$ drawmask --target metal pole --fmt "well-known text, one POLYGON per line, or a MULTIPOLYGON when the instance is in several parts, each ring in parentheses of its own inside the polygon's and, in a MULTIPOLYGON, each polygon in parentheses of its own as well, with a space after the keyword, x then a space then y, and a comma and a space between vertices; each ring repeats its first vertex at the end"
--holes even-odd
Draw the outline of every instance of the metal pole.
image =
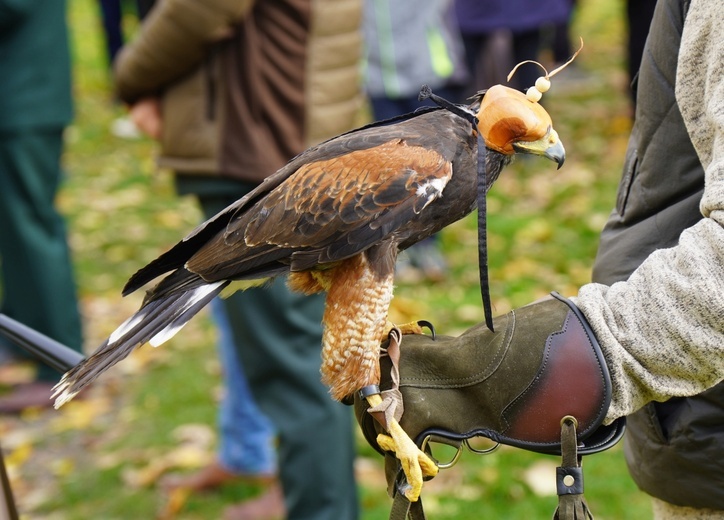
POLYGON ((55 370, 64 373, 84 359, 83 355, 29 327, 0 313, 0 333, 19 346, 55 370))
MULTIPOLYGON (((0 335, 4 336, 57 371, 65 372, 84 359, 81 354, 58 342, 0 313, 0 335)), ((13 495, 11 484, 8 477, 2 452, 0 447, 0 520, 19 520, 18 514, 13 495)))
POLYGON ((2 452, 0 447, 0 520, 18 520, 19 518, 14 499, 10 482, 7 473, 2 452))

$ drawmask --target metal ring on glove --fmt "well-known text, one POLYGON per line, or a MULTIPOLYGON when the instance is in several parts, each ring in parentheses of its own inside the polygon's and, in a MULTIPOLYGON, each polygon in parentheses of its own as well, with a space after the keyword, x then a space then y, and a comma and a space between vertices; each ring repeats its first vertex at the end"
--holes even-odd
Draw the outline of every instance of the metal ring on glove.
POLYGON ((470 443, 470 438, 462 440, 462 442, 471 453, 478 455, 485 455, 490 454, 497 450, 500 446, 500 442, 496 442, 492 447, 486 449, 480 450, 471 446, 470 443))
POLYGON ((571 422, 576 430, 578 429, 578 421, 574 416, 570 415, 567 415, 562 418, 560 422, 561 426, 562 426, 567 422, 571 422))
MULTIPOLYGON (((449 462, 445 463, 441 463, 433 457, 431 451, 430 453, 431 457, 438 467, 440 469, 446 469, 450 468, 455 465, 458 461, 462 452, 462 444, 457 447, 456 452, 453 457, 449 462)), ((432 436, 428 434, 423 440, 421 444, 420 449, 424 452, 427 447, 432 436)))

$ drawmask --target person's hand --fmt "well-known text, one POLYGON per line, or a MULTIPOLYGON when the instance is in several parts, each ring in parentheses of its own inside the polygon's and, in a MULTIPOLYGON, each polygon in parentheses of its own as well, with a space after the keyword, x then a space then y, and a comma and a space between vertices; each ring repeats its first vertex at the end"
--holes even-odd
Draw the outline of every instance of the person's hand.
POLYGON ((162 120, 160 99, 156 97, 148 97, 140 100, 133 104, 130 108, 129 114, 131 119, 140 131, 154 139, 159 140, 161 136, 162 126, 162 120))

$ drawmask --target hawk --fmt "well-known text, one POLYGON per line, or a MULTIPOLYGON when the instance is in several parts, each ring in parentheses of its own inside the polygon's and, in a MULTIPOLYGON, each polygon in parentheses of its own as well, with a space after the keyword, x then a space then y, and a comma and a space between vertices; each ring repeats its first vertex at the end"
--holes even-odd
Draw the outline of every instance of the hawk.
MULTIPOLYGON (((290 288, 308 294, 326 291, 321 374, 334 399, 340 400, 365 387, 380 383, 379 345, 391 327, 386 318, 393 293, 394 269, 397 253, 469 214, 476 206, 478 143, 483 143, 487 190, 516 153, 537 154, 562 164, 566 154, 547 112, 520 92, 498 85, 480 93, 470 105, 434 107, 351 131, 306 150, 260 184, 257 188, 199 226, 179 243, 133 275, 122 292, 125 296, 162 275, 167 276, 147 292, 141 308, 112 334, 91 356, 66 373, 56 388, 56 407, 63 405, 95 378, 145 342, 157 346, 172 337, 192 317, 220 293, 263 283, 276 276, 287 275, 290 288)), ((422 474, 435 474, 436 465, 414 445, 394 420, 388 424, 392 445, 413 487, 408 497, 415 501, 422 484, 422 474)), ((372 406, 381 402, 378 393, 366 397, 372 406)))

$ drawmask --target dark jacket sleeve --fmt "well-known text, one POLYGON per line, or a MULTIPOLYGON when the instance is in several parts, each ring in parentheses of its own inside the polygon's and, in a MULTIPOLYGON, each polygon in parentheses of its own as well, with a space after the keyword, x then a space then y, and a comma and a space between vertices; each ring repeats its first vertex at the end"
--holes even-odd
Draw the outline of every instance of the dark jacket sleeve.
POLYGON ((206 0, 202 2, 195 0, 165 0, 158 3, 145 19, 138 37, 121 51, 114 67, 116 87, 119 98, 128 103, 132 103, 143 97, 156 95, 166 86, 194 70, 202 61, 210 45, 223 38, 233 24, 242 18, 252 8, 253 0, 206 0))

